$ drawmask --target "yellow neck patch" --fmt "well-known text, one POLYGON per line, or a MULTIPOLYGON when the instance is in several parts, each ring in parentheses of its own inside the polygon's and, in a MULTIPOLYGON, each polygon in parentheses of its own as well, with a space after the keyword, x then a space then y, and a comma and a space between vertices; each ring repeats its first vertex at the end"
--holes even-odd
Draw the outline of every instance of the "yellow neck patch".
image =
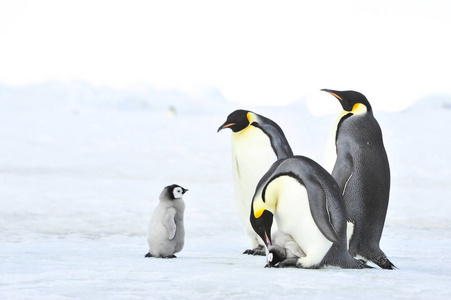
POLYGON ((364 104, 360 103, 357 103, 353 106, 352 113, 356 115, 365 113, 367 112, 367 108, 364 104))
POLYGON ((275 212, 278 200, 278 196, 283 186, 282 187, 283 182, 280 177, 272 181, 267 185, 265 193, 265 198, 266 202, 263 202, 262 195, 262 191, 261 189, 255 198, 253 202, 254 216, 255 218, 259 218, 266 209, 273 214, 275 212))
POLYGON ((247 119, 248 117, 249 124, 251 124, 255 121, 257 121, 257 117, 254 113, 250 112, 247 113, 247 119))
POLYGON ((260 218, 263 213, 265 210, 264 206, 263 208, 262 206, 258 211, 254 211, 254 216, 256 219, 260 218))
POLYGON ((252 202, 254 212, 254 216, 256 219, 260 218, 263 213, 267 208, 267 206, 265 202, 263 202, 262 195, 262 190, 259 191, 259 192, 253 200, 253 204, 252 202))

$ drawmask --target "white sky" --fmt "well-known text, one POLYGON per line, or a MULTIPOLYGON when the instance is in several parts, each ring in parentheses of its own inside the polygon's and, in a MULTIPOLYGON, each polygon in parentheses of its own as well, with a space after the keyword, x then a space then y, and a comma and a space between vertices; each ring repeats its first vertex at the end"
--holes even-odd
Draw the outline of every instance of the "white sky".
POLYGON ((310 102, 321 103, 329 95, 318 91, 322 88, 358 90, 366 95, 375 108, 388 109, 399 109, 423 96, 440 93, 451 93, 451 1, 443 0, 316 1, 167 1, 132 0, 118 1, 98 0, 52 1, 0 0, 0 82, 17 85, 54 80, 83 80, 93 84, 122 88, 146 84, 165 89, 173 87, 192 92, 196 92, 208 86, 218 87, 227 99, 247 104, 286 104, 306 95, 310 102))

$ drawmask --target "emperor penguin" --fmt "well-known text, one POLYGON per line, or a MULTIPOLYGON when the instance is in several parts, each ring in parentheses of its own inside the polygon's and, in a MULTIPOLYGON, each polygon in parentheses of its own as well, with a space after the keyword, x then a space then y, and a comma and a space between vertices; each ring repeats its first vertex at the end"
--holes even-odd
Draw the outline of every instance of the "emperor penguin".
POLYGON ((175 253, 179 252, 183 249, 185 232, 184 225, 184 216, 185 204, 182 197, 188 190, 176 184, 172 184, 164 188, 160 195, 160 201, 154 211, 149 223, 147 236, 148 238, 149 251, 144 257, 169 258, 176 258, 175 253))
MULTIPOLYGON (((342 196, 338 185, 329 173, 313 160, 303 156, 295 156, 283 159, 276 161, 259 182, 256 188, 251 207, 250 221, 255 232, 263 239, 268 250, 273 245, 271 230, 274 218, 280 231, 291 236, 304 255, 292 262, 286 261, 281 262, 286 268, 292 264, 300 268, 318 268, 328 265, 344 268, 352 268, 359 269, 368 267, 363 261, 353 258, 347 250, 346 239, 346 214, 342 196)), ((273 258, 268 251, 267 261, 271 265, 273 258)))
POLYGON ((242 254, 265 255, 263 243, 253 229, 249 221, 249 216, 252 197, 258 182, 274 162, 279 159, 289 157, 293 155, 291 148, 281 128, 273 121, 265 117, 250 111, 244 110, 236 110, 230 114, 224 124, 219 127, 218 132, 223 129, 228 128, 232 130, 232 136, 231 140, 232 148, 232 168, 234 181, 236 205, 238 212, 246 233, 250 240, 252 248, 242 254))
POLYGON ((349 248, 350 254, 355 257, 359 256, 366 260, 370 261, 385 269, 396 269, 381 249, 379 245, 385 221, 389 201, 390 181, 390 168, 383 142, 381 129, 373 114, 372 107, 364 95, 355 91, 339 91, 322 89, 338 99, 343 108, 343 112, 339 116, 334 131, 336 151, 336 160, 331 174, 337 182, 343 195, 349 224, 348 232, 349 248))

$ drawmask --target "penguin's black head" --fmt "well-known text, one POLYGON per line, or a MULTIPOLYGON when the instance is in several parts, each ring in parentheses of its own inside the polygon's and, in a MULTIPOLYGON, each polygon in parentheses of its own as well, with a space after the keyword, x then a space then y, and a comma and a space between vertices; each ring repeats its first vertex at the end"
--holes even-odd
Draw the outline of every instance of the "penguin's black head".
POLYGON ((338 91, 327 89, 323 89, 320 91, 324 91, 329 93, 335 97, 340 101, 340 103, 345 111, 352 111, 355 107, 356 104, 363 104, 366 108, 367 111, 371 111, 372 109, 370 104, 366 97, 362 94, 358 92, 354 91, 338 91))
POLYGON ((270 211, 266 210, 263 211, 263 212, 258 218, 255 216, 253 208, 251 208, 250 222, 254 230, 260 237, 264 242, 267 247, 271 246, 272 245, 271 236, 271 229, 273 221, 274 216, 270 211))
POLYGON ((227 118, 226 122, 219 127, 217 131, 218 132, 223 129, 225 128, 229 128, 234 132, 238 132, 244 129, 252 123, 251 120, 251 116, 252 112, 244 110, 237 110, 233 112, 232 112, 227 118))
POLYGON ((279 263, 283 261, 287 258, 287 255, 285 249, 281 247, 276 245, 273 245, 268 247, 268 255, 267 257, 268 267, 278 267, 279 263))
POLYGON ((181 199, 182 197, 188 190, 176 184, 172 184, 164 188, 164 189, 161 196, 167 199, 172 200, 181 199))

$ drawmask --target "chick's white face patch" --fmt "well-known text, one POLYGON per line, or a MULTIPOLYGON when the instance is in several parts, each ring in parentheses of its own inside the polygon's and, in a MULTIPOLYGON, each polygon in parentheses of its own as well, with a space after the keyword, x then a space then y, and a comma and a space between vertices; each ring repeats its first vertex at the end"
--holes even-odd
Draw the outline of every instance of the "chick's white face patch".
POLYGON ((268 261, 268 262, 272 262, 273 260, 273 253, 269 253, 267 257, 268 261))
POLYGON ((176 187, 175 189, 174 187, 173 194, 174 198, 177 199, 182 198, 183 194, 183 191, 181 187, 176 187))

